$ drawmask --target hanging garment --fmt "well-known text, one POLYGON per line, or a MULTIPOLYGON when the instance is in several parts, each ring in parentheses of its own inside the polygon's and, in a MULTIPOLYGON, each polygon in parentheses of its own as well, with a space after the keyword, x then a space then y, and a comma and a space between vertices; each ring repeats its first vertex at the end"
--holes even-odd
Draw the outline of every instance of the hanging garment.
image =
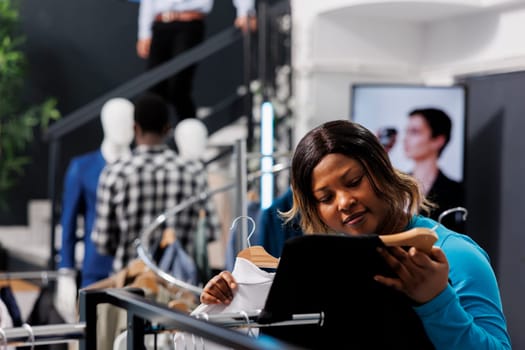
POLYGON ((7 307, 3 300, 0 300, 0 328, 11 328, 14 326, 13 321, 11 317, 7 307))
POLYGON ((6 248, 0 243, 0 271, 6 271, 8 268, 8 252, 6 248))
POLYGON ((197 280, 197 269, 193 260, 184 250, 178 240, 174 240, 176 241, 166 248, 159 263, 159 268, 166 272, 170 273, 171 275, 180 280, 196 286, 197 280))
POLYGON ((198 283, 205 283, 212 277, 208 259, 208 240, 206 234, 206 214, 204 210, 200 210, 199 215, 199 221, 197 226, 197 230, 195 235, 194 260, 196 265, 198 277, 198 283))
MULTIPOLYGON (((163 284, 161 280, 150 270, 146 266, 143 261, 139 259, 135 259, 129 263, 124 269, 113 275, 105 279, 88 286, 82 290, 87 290, 111 288, 122 288, 127 287, 139 288, 143 291, 145 298, 164 304, 168 304, 174 300, 176 300, 185 305, 191 310, 195 308, 196 298, 193 293, 185 291, 173 286, 163 284)), ((127 314, 125 310, 119 307, 104 303, 97 306, 97 349, 112 349, 115 345, 118 349, 126 339, 125 335, 120 336, 127 328, 127 314)))
POLYGON ((290 186, 285 193, 275 199, 271 206, 261 211, 257 221, 256 235, 257 239, 252 241, 252 244, 258 244, 262 246, 273 256, 280 257, 285 242, 291 238, 303 235, 299 222, 299 217, 294 217, 290 222, 285 222, 280 213, 289 211, 293 205, 293 193, 290 186))
MULTIPOLYGON (((126 310, 110 304, 99 304, 97 307, 97 349, 105 350, 114 349, 125 349, 127 342, 127 331, 128 323, 126 310)), ((155 293, 151 293, 151 289, 142 289, 145 293, 144 298, 150 300, 163 304, 169 304, 170 301, 177 300, 187 303, 189 308, 195 308, 194 302, 192 305, 193 296, 191 293, 175 292, 172 288, 171 290, 159 284, 155 293)), ((155 346, 154 335, 145 335, 144 344, 147 350, 160 349, 171 349, 172 339, 168 334, 157 334, 156 339, 157 349, 155 346)))
MULTIPOLYGON (((238 287, 233 299, 229 305, 217 304, 212 305, 202 304, 197 307, 190 315, 201 318, 204 314, 214 314, 238 312, 244 311, 248 312, 262 309, 272 283, 275 273, 267 272, 260 269, 248 260, 241 258, 236 258, 235 264, 232 274, 237 283, 238 287)), ((193 348, 194 340, 190 334, 178 333, 175 338, 175 349, 193 348)), ((199 338, 196 342, 199 348, 214 349, 226 349, 226 348, 207 341, 202 344, 203 340, 199 338)), ((244 328, 240 331, 257 335, 257 329, 249 330, 244 328)))
POLYGON ((393 272, 375 249, 383 244, 377 235, 355 236, 310 235, 292 239, 286 242, 274 280, 259 321, 261 323, 269 323, 291 319, 292 314, 324 313, 324 325, 285 326, 262 328, 261 332, 275 337, 286 342, 310 349, 326 349, 328 344, 345 344, 345 348, 360 349, 434 349, 409 298, 393 289, 380 284, 372 278, 377 275, 393 276, 393 272))
POLYGON ((10 286, 5 286, 0 289, 0 298, 4 303, 8 311, 12 321, 14 327, 19 327, 23 324, 21 313, 17 303, 16 299, 10 286))
MULTIPOLYGON (((41 289, 40 294, 26 322, 32 326, 42 325, 61 324, 65 323, 64 319, 59 314, 54 306, 53 299, 54 290, 50 286, 46 286, 41 289)), ((41 350, 68 350, 68 344, 51 344, 49 345, 38 345, 34 347, 34 349, 41 350)), ((20 348, 23 349, 30 349, 30 347, 20 348)))
POLYGON ((225 261, 225 269, 229 271, 233 271, 235 263, 236 256, 240 248, 240 244, 238 244, 240 237, 240 229, 235 227, 231 227, 229 231, 228 238, 229 236, 228 243, 226 248, 225 261))

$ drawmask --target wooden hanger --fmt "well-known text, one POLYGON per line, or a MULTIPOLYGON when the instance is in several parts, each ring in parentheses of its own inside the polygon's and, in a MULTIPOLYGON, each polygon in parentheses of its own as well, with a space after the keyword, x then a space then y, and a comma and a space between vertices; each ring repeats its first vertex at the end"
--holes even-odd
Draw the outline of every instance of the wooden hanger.
POLYGON ((240 219, 247 219, 251 221, 252 225, 252 229, 250 233, 247 238, 248 247, 240 251, 237 255, 237 257, 243 258, 251 262, 258 267, 263 268, 277 268, 279 261, 279 259, 269 254, 263 247, 259 245, 255 246, 251 246, 250 239, 254 232, 256 224, 253 218, 240 216, 233 221, 231 229, 233 229, 236 223, 240 219))
POLYGON ((128 287, 133 287, 140 288, 148 290, 155 295, 158 294, 159 289, 159 285, 157 277, 155 273, 151 269, 143 272, 136 276, 136 277, 133 281, 128 287))
MULTIPOLYGON (((407 231, 395 234, 378 236, 386 246, 406 246, 413 247, 428 254, 431 252, 431 248, 438 238, 437 234, 432 230, 428 228, 414 228, 407 231)), ((244 258, 254 263, 256 266, 266 268, 277 268, 279 260, 271 255, 261 246, 251 246, 239 252, 238 257, 244 258)))
POLYGON ((395 234, 387 235, 383 235, 379 236, 380 238, 386 246, 410 246, 429 254, 434 243, 438 240, 438 236, 432 229, 419 227, 418 228, 414 228, 407 231, 395 234))
POLYGON ((251 246, 244 249, 239 252, 237 256, 238 257, 246 259, 250 261, 258 267, 265 268, 277 268, 279 260, 271 255, 261 246, 251 246))
POLYGON ((84 290, 103 289, 110 288, 122 288, 126 285, 126 281, 130 279, 135 279, 136 277, 149 270, 143 261, 137 258, 130 261, 126 267, 114 274, 106 278, 93 283, 81 289, 84 290))

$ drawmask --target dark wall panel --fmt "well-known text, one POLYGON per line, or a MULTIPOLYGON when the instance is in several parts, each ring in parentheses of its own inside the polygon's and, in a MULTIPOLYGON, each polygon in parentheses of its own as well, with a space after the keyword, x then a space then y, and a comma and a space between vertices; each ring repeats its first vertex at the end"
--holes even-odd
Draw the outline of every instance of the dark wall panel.
POLYGON ((523 230, 523 216, 525 212, 525 163, 523 158, 525 153, 525 100, 523 93, 525 86, 525 72, 506 74, 467 79, 469 104, 468 109, 467 205, 469 210, 468 233, 481 244, 491 256, 501 288, 504 310, 506 314, 514 349, 525 349, 525 334, 522 329, 525 322, 525 307, 522 299, 525 294, 525 236, 523 230))

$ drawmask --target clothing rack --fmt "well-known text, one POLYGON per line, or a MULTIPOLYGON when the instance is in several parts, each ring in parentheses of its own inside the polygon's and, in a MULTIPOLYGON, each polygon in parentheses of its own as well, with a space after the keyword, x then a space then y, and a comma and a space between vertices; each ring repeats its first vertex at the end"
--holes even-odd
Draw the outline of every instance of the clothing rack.
POLYGON ((8 328, 0 329, 0 346, 29 346, 64 343, 73 340, 78 340, 84 337, 86 325, 83 323, 78 323, 74 324, 61 324, 51 325, 31 326, 26 324, 22 327, 8 328))
POLYGON ((120 307, 126 310, 128 314, 128 339, 127 350, 140 349, 144 341, 144 335, 174 329, 207 339, 219 344, 237 349, 299 349, 264 335, 254 338, 229 329, 235 327, 259 327, 315 324, 322 326, 325 316, 321 313, 293 315, 292 320, 260 325, 257 320, 261 310, 248 312, 228 313, 211 315, 204 313, 194 316, 190 316, 171 309, 166 306, 144 298, 140 289, 107 289, 105 290, 80 290, 80 322, 73 324, 61 324, 37 326, 31 326, 26 324, 22 327, 0 329, 0 346, 29 346, 64 343, 72 341, 79 341, 80 350, 96 349, 97 343, 96 339, 97 320, 96 309, 98 304, 107 303, 120 307))
MULTIPOLYGON (((154 221, 143 230, 140 235, 134 242, 139 258, 156 274, 165 281, 173 285, 187 290, 199 296, 203 292, 202 288, 189 284, 174 277, 168 273, 162 270, 156 265, 147 248, 150 235, 168 218, 175 215, 190 206, 194 204, 208 199, 214 195, 231 189, 236 188, 237 195, 240 208, 246 208, 246 194, 247 188, 246 183, 251 182, 263 175, 261 170, 245 175, 246 171, 238 171, 237 176, 238 180, 218 188, 190 197, 156 217, 154 221)), ((236 146, 237 162, 238 168, 245 168, 246 151, 241 139, 236 146)), ((289 165, 280 163, 273 166, 270 172, 277 173, 289 168, 289 165)), ((242 222, 243 242, 247 242, 247 223, 242 222)), ((245 212, 240 212, 240 216, 247 216, 245 212)))
POLYGON ((244 312, 239 312, 215 314, 211 314, 203 313, 195 315, 196 318, 205 320, 224 327, 251 327, 255 328, 296 325, 317 325, 322 326, 324 323, 324 313, 295 314, 291 316, 291 320, 275 322, 273 323, 263 323, 265 324, 258 323, 258 319, 262 310, 254 310, 256 311, 244 312))
MULTIPOLYGON (((112 289, 104 290, 81 290, 79 305, 81 323, 85 324, 85 335, 80 341, 80 350, 91 350, 96 349, 97 343, 97 317, 96 310, 98 304, 108 303, 126 310, 128 322, 127 350, 141 349, 144 342, 144 334, 174 329, 206 339, 218 344, 236 349, 260 350, 287 349, 299 349, 299 348, 262 334, 257 338, 253 338, 241 333, 218 325, 171 309, 166 306, 147 299, 131 292, 134 290, 112 289)), ((304 324, 304 320, 298 320, 291 323, 304 324)), ((245 325, 252 326, 251 322, 245 321, 245 325)), ((209 315, 210 319, 219 317, 209 315)), ((139 294, 142 290, 136 290, 139 294)), ((240 316, 235 314, 234 318, 240 316)), ((319 317, 316 322, 319 323, 319 317)), ((310 314, 308 317, 313 318, 310 314)))
MULTIPOLYGON (((10 345, 19 346, 28 345, 32 346, 37 345, 63 343, 83 337, 85 324, 70 324, 42 325, 32 326, 26 323, 21 327, 8 328, 0 329, 0 349, 5 345, 10 345)), ((4 272, 0 272, 0 281, 23 280, 41 280, 43 285, 47 285, 49 281, 57 279, 64 272, 51 270, 44 270, 40 271, 4 272)))
POLYGON ((61 273, 58 271, 54 271, 51 270, 47 271, 38 271, 16 272, 4 272, 0 273, 0 280, 20 279, 29 280, 33 280, 40 279, 45 282, 52 279, 57 279, 61 273))

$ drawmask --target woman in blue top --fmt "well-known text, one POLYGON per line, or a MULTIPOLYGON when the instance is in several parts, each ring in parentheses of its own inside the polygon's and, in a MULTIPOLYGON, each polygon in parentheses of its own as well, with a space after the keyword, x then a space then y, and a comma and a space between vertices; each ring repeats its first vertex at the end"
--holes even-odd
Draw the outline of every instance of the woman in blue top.
MULTIPOLYGON (((411 248, 407 251, 400 248, 383 249, 380 253, 397 274, 395 278, 376 276, 376 281, 401 291, 414 301, 414 307, 436 349, 511 349, 510 341, 506 328, 497 282, 486 253, 468 237, 449 230, 431 219, 416 215, 422 209, 429 209, 432 204, 424 199, 416 182, 413 178, 394 169, 384 149, 370 131, 356 123, 341 120, 326 123, 312 130, 304 136, 296 148, 292 162, 292 177, 291 184, 294 196, 294 206, 286 215, 289 219, 300 213, 302 230, 308 233, 345 233, 349 235, 368 234, 372 232, 382 235, 397 233, 416 227, 434 228, 439 238, 429 255, 411 248)), ((228 272, 222 272, 206 285, 201 300, 205 303, 229 303, 236 287, 235 281, 228 272)))

